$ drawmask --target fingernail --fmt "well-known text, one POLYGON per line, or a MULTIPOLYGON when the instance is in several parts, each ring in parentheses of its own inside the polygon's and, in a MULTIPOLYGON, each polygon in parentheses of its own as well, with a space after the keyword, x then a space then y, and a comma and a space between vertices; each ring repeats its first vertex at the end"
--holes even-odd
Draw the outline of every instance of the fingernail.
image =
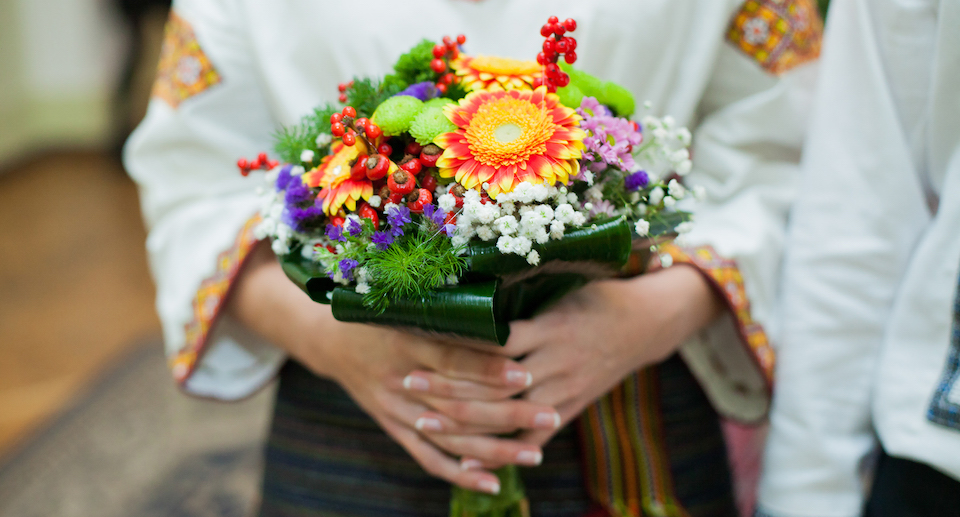
POLYGON ((403 384, 404 388, 408 390, 421 391, 428 391, 430 387, 429 381, 421 377, 409 375, 403 379, 403 384))
POLYGON ((460 468, 465 471, 469 470, 478 469, 482 468, 482 463, 478 460, 472 459, 469 459, 461 461, 460 468))
POLYGON ((511 370, 506 373, 506 379, 508 383, 518 386, 527 387, 531 386, 533 381, 532 374, 529 372, 515 370, 511 370))
POLYGON ((481 480, 477 485, 479 491, 486 492, 497 496, 500 492, 500 485, 498 482, 489 480, 481 480))
POLYGON ((538 451, 534 451, 524 450, 526 451, 521 451, 517 454, 516 461, 521 464, 535 466, 542 464, 542 453, 538 451))
POLYGON ((443 427, 442 423, 438 420, 433 418, 421 417, 415 423, 415 428, 420 431, 442 431, 443 427))
POLYGON ((561 420, 559 413, 539 413, 535 416, 534 423, 535 427, 546 429, 556 429, 560 427, 561 420))

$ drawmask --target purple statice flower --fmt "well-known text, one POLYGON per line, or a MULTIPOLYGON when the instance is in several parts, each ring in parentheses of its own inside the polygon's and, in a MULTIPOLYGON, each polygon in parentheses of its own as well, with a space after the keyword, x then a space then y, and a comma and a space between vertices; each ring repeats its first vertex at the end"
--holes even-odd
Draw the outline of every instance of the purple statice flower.
POLYGON ((340 260, 338 265, 341 274, 345 280, 352 281, 353 279, 353 272, 359 264, 358 260, 347 258, 340 260))
POLYGON ((333 241, 344 242, 348 241, 343 232, 343 226, 337 226, 329 223, 326 227, 326 236, 333 241))
POLYGON ((322 207, 314 205, 303 207, 295 205, 287 208, 284 214, 284 222, 298 232, 302 232, 314 222, 324 215, 322 207))
POLYGON ((287 207, 314 202, 314 195, 309 187, 305 185, 300 177, 294 177, 287 183, 286 190, 284 197, 285 203, 287 207))
POLYGON ((628 175, 625 179, 625 187, 628 192, 634 192, 647 186, 649 182, 649 175, 644 171, 642 170, 628 175))
POLYGON ((276 188, 277 192, 285 190, 293 177, 291 173, 293 166, 292 164, 288 164, 281 169, 277 178, 276 183, 276 188))
POLYGON ((406 206, 392 206, 386 210, 387 221, 391 228, 390 229, 391 234, 395 237, 399 237, 404 235, 403 228, 404 225, 412 222, 411 212, 406 206))
POLYGON ((428 219, 439 227, 443 226, 446 216, 446 212, 437 206, 432 204, 429 204, 423 207, 423 213, 428 219))
POLYGON ((394 235, 388 232, 376 232, 372 235, 371 240, 376 247, 379 251, 386 251, 393 243, 395 239, 394 235))
POLYGON ((361 222, 359 220, 352 217, 348 217, 346 221, 345 226, 349 234, 354 237, 358 237, 362 232, 363 227, 361 222))
POLYGON ((440 93, 435 84, 431 81, 422 82, 413 84, 394 96, 409 96, 414 97, 422 101, 426 101, 438 97, 440 93))
POLYGON ((600 172, 608 166, 614 166, 628 171, 636 167, 632 154, 633 147, 642 143, 642 133, 636 130, 631 122, 623 118, 614 117, 611 112, 592 97, 585 97, 578 112, 585 119, 580 123, 581 128, 588 132, 588 136, 583 141, 586 148, 584 159, 589 170, 596 172, 600 172))

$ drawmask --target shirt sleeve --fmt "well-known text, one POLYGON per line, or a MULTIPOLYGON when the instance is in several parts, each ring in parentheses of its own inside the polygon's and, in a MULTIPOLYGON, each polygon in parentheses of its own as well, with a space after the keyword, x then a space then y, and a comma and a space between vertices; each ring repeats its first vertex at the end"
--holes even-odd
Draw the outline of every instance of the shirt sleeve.
MULTIPOLYGON (((728 309, 723 317, 681 347, 680 352, 721 415, 747 424, 763 420, 770 406, 774 353, 769 335, 776 332, 773 304, 777 293, 787 213, 794 196, 802 144, 816 73, 816 65, 798 66, 816 57, 809 48, 819 49, 820 28, 816 11, 809 11, 804 43, 807 49, 804 61, 793 55, 791 63, 756 60, 732 35, 742 38, 742 25, 751 25, 738 14, 731 25, 727 43, 720 48, 714 73, 705 91, 699 110, 701 121, 694 133, 692 153, 694 167, 686 182, 703 187, 707 195, 696 205, 694 230, 678 241, 681 245, 668 245, 660 251, 676 262, 696 267, 724 300, 728 309)), ((800 23, 784 17, 782 24, 800 23)), ((782 7, 805 2, 784 2, 782 7)))
POLYGON ((185 0, 175 2, 167 27, 153 96, 146 117, 126 144, 124 159, 128 171, 139 186, 143 213, 148 229, 147 251, 157 290, 157 307, 162 323, 166 349, 175 379, 188 393, 222 399, 238 399, 252 394, 275 374, 285 357, 283 353, 220 313, 232 284, 257 241, 253 235, 260 203, 255 190, 260 183, 254 177, 243 178, 234 165, 239 157, 269 148, 271 129, 276 126, 262 94, 238 11, 229 0, 185 0))
POLYGON ((778 380, 759 498, 760 515, 775 517, 852 517, 861 515, 864 497, 864 481, 860 467, 877 444, 871 426, 870 402, 883 336, 900 279, 930 215, 921 185, 910 158, 875 42, 869 9, 865 0, 850 0, 832 5, 820 83, 803 164, 804 178, 793 213, 784 276, 783 311, 785 315, 777 372, 778 380))

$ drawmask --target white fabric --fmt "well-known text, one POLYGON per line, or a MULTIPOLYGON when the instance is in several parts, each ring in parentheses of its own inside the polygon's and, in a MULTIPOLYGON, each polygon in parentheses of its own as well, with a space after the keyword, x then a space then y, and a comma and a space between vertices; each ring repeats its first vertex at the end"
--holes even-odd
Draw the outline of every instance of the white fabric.
POLYGON ((862 465, 876 445, 875 434, 888 454, 926 463, 960 480, 960 431, 932 423, 926 416, 947 360, 953 300, 960 260, 960 33, 960 0, 836 0, 830 11, 815 110, 803 163, 805 178, 791 219, 783 297, 784 328, 777 373, 778 378, 760 497, 762 512, 775 517, 843 517, 860 515, 865 493, 862 465))
MULTIPOLYGON (((655 114, 672 114, 680 124, 695 126, 695 156, 691 182, 705 184, 710 194, 699 221, 702 229, 691 236, 691 243, 712 243, 720 252, 740 261, 759 322, 769 324, 787 204, 791 200, 806 107, 802 73, 779 81, 724 41, 725 29, 742 0, 546 1, 487 0, 421 0, 415 3, 384 0, 369 0, 363 3, 298 0, 184 0, 174 2, 174 9, 193 26, 202 47, 224 79, 222 83, 172 109, 161 101, 153 100, 146 120, 132 137, 126 151, 127 168, 142 188, 143 210, 150 229, 150 254, 169 354, 184 346, 183 325, 189 321, 192 292, 213 270, 215 254, 229 246, 243 222, 257 210, 253 194, 260 178, 241 178, 233 165, 237 158, 271 148, 270 134, 279 126, 293 123, 320 103, 336 99, 338 84, 356 76, 383 76, 398 56, 424 37, 467 34, 466 51, 532 60, 542 43, 538 28, 553 13, 578 20, 578 67, 628 87, 639 100, 652 100, 655 114)), ((248 341, 245 346, 206 356, 187 388, 203 385, 206 395, 232 397, 255 390, 265 377, 249 364, 235 371, 208 363, 239 352, 267 372, 275 369, 283 354, 264 352, 267 344, 248 341), (216 383, 198 379, 217 370, 216 383)), ((735 402, 727 404, 735 416, 751 420, 766 411, 766 396, 760 388, 759 402, 737 415, 735 402)), ((735 335, 727 332, 718 346, 732 354, 746 354, 735 335)), ((706 387, 720 399, 731 389, 722 374, 706 387)), ((763 386, 759 371, 742 373, 763 386)))

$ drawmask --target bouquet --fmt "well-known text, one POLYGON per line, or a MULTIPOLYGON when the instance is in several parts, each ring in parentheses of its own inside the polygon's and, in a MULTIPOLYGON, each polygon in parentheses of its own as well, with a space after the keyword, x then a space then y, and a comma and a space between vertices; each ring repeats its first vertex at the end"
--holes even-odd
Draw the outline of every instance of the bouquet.
MULTIPOLYGON (((576 69, 575 20, 551 17, 540 31, 545 40, 534 62, 464 53, 465 36, 435 42, 424 40, 399 58, 391 73, 381 78, 356 78, 339 86, 339 104, 327 104, 277 134, 276 150, 284 163, 272 161, 263 153, 255 161, 239 160, 242 174, 266 168, 265 202, 257 237, 269 239, 288 276, 316 302, 330 304, 337 320, 409 327, 504 344, 509 336, 509 321, 529 317, 592 279, 642 271, 654 243, 689 230, 691 215, 676 204, 690 195, 682 180, 690 168, 690 133, 669 118, 644 117, 640 123, 630 120, 637 106, 627 89, 576 69)), ((515 466, 499 470, 502 490, 495 496, 455 489, 450 515, 526 515, 526 502, 515 466)))

